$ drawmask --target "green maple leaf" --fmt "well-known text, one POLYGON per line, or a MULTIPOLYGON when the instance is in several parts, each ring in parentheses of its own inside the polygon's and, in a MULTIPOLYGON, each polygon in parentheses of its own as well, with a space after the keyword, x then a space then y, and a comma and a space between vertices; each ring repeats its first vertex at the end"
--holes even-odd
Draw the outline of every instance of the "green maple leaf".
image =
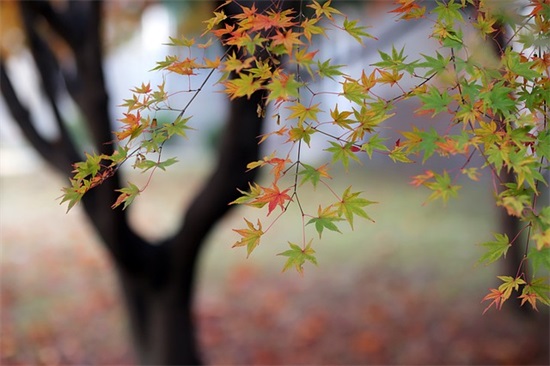
POLYGON ((319 204, 318 212, 318 216, 310 219, 306 225, 315 224, 316 231, 319 233, 319 238, 321 238, 322 233, 325 228, 329 230, 341 233, 341 232, 335 224, 335 222, 342 221, 344 220, 339 217, 337 211, 333 207, 329 206, 324 209, 323 210, 319 204))
POLYGON ((85 161, 75 163, 73 172, 74 173, 74 179, 81 180, 91 176, 92 177, 96 175, 100 171, 101 167, 101 161, 104 159, 108 159, 109 157, 103 154, 94 154, 96 153, 91 154, 85 153, 86 159, 85 161))
POLYGON ((344 30, 358 41, 359 43, 363 44, 363 42, 362 37, 373 38, 371 39, 375 39, 377 38, 364 31, 368 28, 364 26, 358 26, 357 24, 358 20, 349 21, 348 19, 344 19, 343 26, 344 30))
POLYGON ((452 101, 451 97, 446 90, 441 93, 437 87, 431 86, 426 94, 421 94, 417 96, 423 103, 419 110, 432 111, 433 113, 432 117, 441 112, 448 110, 449 106, 452 101))
POLYGON ((398 146, 396 145, 390 152, 388 155, 394 162, 411 163, 414 161, 410 159, 407 154, 404 150, 406 146, 398 146))
POLYGON ((442 174, 444 175, 435 174, 435 182, 427 183, 426 186, 434 192, 428 197, 428 201, 430 201, 438 199, 442 199, 445 204, 450 197, 456 197, 461 186, 452 184, 451 178, 446 171, 442 174))
POLYGON ((256 183, 253 184, 249 183, 249 188, 250 188, 249 192, 244 191, 239 189, 236 189, 243 195, 228 204, 230 205, 235 204, 245 204, 253 207, 260 208, 264 207, 268 202, 261 202, 252 204, 251 202, 255 201, 263 192, 263 188, 256 183))
POLYGON ((178 135, 183 137, 187 137, 186 130, 190 130, 191 128, 187 126, 187 123, 191 117, 183 118, 179 116, 171 123, 167 123, 163 125, 163 127, 159 130, 162 132, 166 132, 168 139, 175 135, 178 135))
POLYGON ((439 19, 450 25, 454 24, 455 20, 456 21, 464 22, 462 15, 460 11, 463 7, 461 4, 457 3, 453 0, 448 1, 450 2, 442 2, 436 1, 437 5, 432 11, 437 14, 439 19))
POLYGON ((489 90, 479 93, 479 99, 483 101, 485 109, 491 109, 495 114, 499 114, 503 116, 507 117, 516 112, 517 107, 516 102, 510 97, 515 90, 512 88, 505 86, 505 81, 501 81, 493 85, 489 90))
POLYGON ((290 141, 297 141, 302 140, 309 146, 310 146, 311 136, 315 131, 312 127, 308 126, 306 128, 302 127, 298 127, 292 128, 289 132, 289 137, 290 141))
POLYGON ((403 46, 399 52, 393 45, 391 55, 382 51, 378 50, 379 56, 383 60, 373 64, 375 66, 390 70, 401 71, 405 70, 411 74, 414 74, 415 68, 421 66, 417 61, 410 63, 405 63, 407 56, 404 55, 404 48, 403 46))
POLYGON ((427 68, 428 70, 425 75, 438 74, 444 72, 447 68, 450 62, 450 57, 443 57, 440 53, 436 51, 436 58, 427 55, 421 54, 426 61, 418 64, 418 66, 423 68, 427 68))
POLYGON ((297 174, 304 175, 300 184, 301 185, 310 180, 314 188, 316 188, 317 184, 322 177, 328 178, 332 178, 327 174, 327 163, 318 168, 314 168, 314 167, 304 163, 300 163, 304 169, 297 174))
POLYGON ((266 89, 270 91, 270 92, 266 100, 270 101, 274 100, 279 101, 281 100, 286 101, 291 97, 300 98, 299 89, 302 85, 302 83, 298 82, 293 74, 288 75, 283 73, 274 73, 273 77, 270 83, 266 85, 266 89))
POLYGON ((388 149, 383 143, 383 142, 388 139, 379 137, 379 134, 375 134, 370 137, 369 141, 365 143, 361 146, 361 150, 365 151, 368 154, 369 158, 372 158, 372 155, 375 150, 384 151, 388 151, 388 149))
POLYGON ((261 79, 256 79, 252 74, 240 73, 238 78, 235 78, 228 82, 232 92, 231 99, 246 96, 250 98, 252 94, 261 88, 263 83, 261 79))
POLYGON ((67 211, 68 212, 81 200, 85 193, 88 189, 90 184, 89 181, 82 181, 74 179, 70 179, 71 185, 70 187, 63 187, 62 190, 65 193, 61 196, 61 200, 60 204, 63 204, 64 202, 68 202, 68 206, 67 211))
POLYGON ((320 20, 317 18, 307 18, 302 21, 301 25, 304 36, 308 39, 309 43, 311 40, 312 35, 316 34, 320 34, 325 35, 325 29, 322 27, 314 25, 320 20))
POLYGON ((331 59, 327 59, 329 60, 323 61, 325 62, 317 61, 317 74, 322 78, 327 77, 335 81, 335 77, 344 75, 344 73, 340 71, 341 68, 345 66, 346 65, 332 65, 331 63, 331 59))
POLYGON ((492 263, 496 261, 503 256, 505 257, 508 250, 511 246, 508 236, 505 234, 499 234, 494 234, 496 240, 482 243, 481 245, 487 249, 486 253, 482 255, 478 261, 478 263, 483 263, 488 264, 492 263))
POLYGON ((349 165, 349 160, 351 159, 360 162, 359 158, 357 157, 355 153, 351 148, 355 146, 353 142, 349 142, 343 145, 330 141, 329 143, 333 146, 324 150, 330 152, 331 152, 333 157, 332 160, 333 162, 340 161, 342 162, 343 166, 347 169, 349 165))
POLYGON ((550 286, 547 278, 536 278, 530 283, 525 286, 527 288, 526 292, 531 292, 536 294, 536 298, 544 304, 550 306, 550 286))
POLYGON ((129 186, 116 190, 117 192, 121 192, 116 201, 111 207, 113 209, 124 203, 123 210, 125 210, 133 201, 140 193, 142 191, 134 183, 128 182, 129 186))
POLYGON ((311 247, 312 242, 311 240, 304 249, 299 246, 290 242, 288 242, 291 249, 290 249, 278 254, 279 255, 288 257, 288 258, 283 268, 283 272, 292 267, 293 267, 303 276, 303 266, 306 261, 310 262, 317 265, 317 261, 314 255, 315 251, 311 247))
POLYGON ((337 208, 337 212, 340 217, 343 215, 349 223, 353 230, 353 219, 355 215, 362 217, 374 222, 374 220, 367 215, 363 208, 369 205, 377 203, 360 197, 361 192, 351 192, 351 186, 344 191, 342 198, 340 202, 336 204, 337 208))

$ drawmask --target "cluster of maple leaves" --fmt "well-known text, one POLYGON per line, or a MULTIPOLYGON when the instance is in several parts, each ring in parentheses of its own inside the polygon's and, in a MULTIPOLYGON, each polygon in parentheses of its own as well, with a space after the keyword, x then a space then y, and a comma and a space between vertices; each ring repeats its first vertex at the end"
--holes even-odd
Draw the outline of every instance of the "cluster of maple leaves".
MULTIPOLYGON (((463 156, 465 162, 459 169, 437 172, 429 170, 412 178, 411 184, 432 190, 428 201, 440 199, 444 202, 457 195, 460 187, 456 182, 463 176, 474 181, 479 179, 481 169, 488 169, 494 181, 496 204, 523 221, 531 243, 516 276, 499 276, 504 283, 484 297, 499 309, 515 290, 536 309, 537 301, 550 306, 549 287, 544 277, 527 278, 522 268, 531 262, 534 274, 550 267, 550 206, 537 204, 542 185, 549 185, 542 173, 550 165, 550 135, 548 119, 550 52, 546 43, 550 32, 550 4, 545 0, 530 0, 528 12, 506 9, 486 0, 440 0, 430 12, 417 0, 397 0, 393 11, 400 21, 431 21, 432 36, 441 47, 433 54, 409 61, 404 49, 393 48, 389 53, 379 51, 380 60, 356 76, 346 74, 344 65, 335 65, 328 59, 320 59, 314 45, 315 37, 329 37, 329 31, 342 31, 360 43, 366 38, 377 39, 366 28, 334 8, 329 2, 310 1, 301 9, 279 9, 275 1, 268 11, 261 12, 254 6, 241 6, 242 12, 229 19, 221 6, 205 24, 205 44, 183 37, 170 39, 170 45, 188 50, 188 57, 168 56, 153 69, 189 77, 206 72, 205 82, 197 88, 186 90, 194 95, 184 107, 173 108, 163 82, 153 90, 148 83, 134 89, 132 99, 125 100, 123 106, 127 107, 120 130, 115 133, 120 146, 112 156, 88 154, 86 162, 76 163, 71 187, 65 188, 63 200, 73 207, 87 191, 105 180, 122 164, 132 157, 135 168, 153 172, 175 163, 175 158, 162 160, 162 147, 172 136, 186 136, 189 119, 186 109, 217 69, 223 74, 219 81, 230 99, 249 97, 262 89, 268 94, 257 108, 258 116, 265 116, 268 106, 273 107, 277 128, 260 137, 259 144, 274 136, 286 138, 287 154, 274 153, 248 165, 249 169, 270 167, 271 183, 265 186, 250 182, 250 189, 232 203, 267 209, 267 218, 254 223, 244 218, 246 227, 234 230, 240 237, 233 247, 246 247, 249 256, 292 203, 298 206, 303 226, 301 243, 288 242, 289 249, 279 254, 287 258, 283 269, 294 268, 302 274, 305 262, 316 264, 314 242, 306 230, 312 225, 320 239, 324 230, 340 232, 340 222, 348 222, 352 230, 355 216, 371 220, 364 208, 374 203, 349 187, 339 195, 328 183, 330 166, 340 162, 345 167, 375 153, 387 156, 394 162, 409 163, 420 157, 423 163, 433 156, 463 156), (396 103, 413 98, 419 103, 418 114, 449 114, 449 123, 444 132, 414 127, 393 144, 379 134, 382 123, 393 117, 396 103), (486 64, 470 50, 463 29, 464 23, 475 27, 482 39, 491 43, 506 25, 514 30, 496 66, 486 64), (301 150, 310 144, 313 135, 324 136, 329 145, 325 150, 332 156, 331 162, 318 166, 307 165, 302 159, 301 150), (321 184, 333 201, 319 206, 316 213, 306 212, 300 201, 300 189, 307 184, 316 190, 321 184), (210 48, 215 42, 226 46, 226 53, 214 59, 192 57, 192 50, 210 48), (324 110, 318 98, 328 93, 346 102, 324 110), (159 124, 154 116, 158 110, 168 110, 178 114, 173 121, 159 124), (398 92, 391 99, 380 97, 374 88, 385 84, 398 92), (337 91, 316 90, 319 80, 332 81, 337 91), (466 6, 476 7, 477 19, 464 20, 466 6), (516 182, 503 182, 500 173, 505 170, 513 173, 516 182), (417 81, 414 87, 406 89, 400 84, 403 77, 417 81), (474 155, 480 155, 485 163, 481 166, 473 166, 474 155), (280 212, 266 225, 265 221, 275 211, 280 212)), ((495 241, 481 244, 488 250, 479 262, 490 264, 506 255, 507 249, 521 239, 495 233, 495 241)), ((122 204, 125 209, 143 189, 131 184, 121 190, 113 209, 122 204)))

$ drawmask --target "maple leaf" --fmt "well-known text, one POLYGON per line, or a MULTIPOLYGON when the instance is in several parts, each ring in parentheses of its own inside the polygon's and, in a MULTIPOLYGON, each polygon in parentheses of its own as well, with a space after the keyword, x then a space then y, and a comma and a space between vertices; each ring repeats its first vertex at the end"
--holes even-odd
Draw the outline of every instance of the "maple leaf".
POLYGON ((305 168, 297 174, 304 176, 300 184, 301 185, 310 180, 315 189, 317 184, 321 178, 331 178, 327 170, 328 164, 323 165, 318 168, 314 168, 313 166, 303 163, 299 163, 305 168))
POLYGON ((272 188, 262 187, 264 193, 255 199, 251 204, 264 203, 268 203, 268 216, 278 205, 283 211, 285 210, 284 205, 286 202, 291 200, 291 197, 286 193, 291 189, 289 188, 285 189, 284 191, 280 191, 277 185, 273 183, 272 188))
POLYGON ((424 174, 415 175, 410 183, 410 184, 416 187, 426 184, 427 181, 431 179, 435 176, 434 172, 430 170, 426 170, 424 174))
POLYGON ((388 155, 394 162, 413 163, 414 161, 409 158, 404 150, 406 146, 400 146, 396 144, 393 149, 392 149, 388 155))
POLYGON ((239 97, 245 96, 246 95, 249 100, 253 93, 254 93, 261 88, 263 83, 261 79, 256 79, 252 74, 240 73, 239 77, 229 80, 224 83, 225 87, 226 87, 225 92, 230 95, 230 100, 233 100, 239 97))
POLYGON ((322 111, 318 108, 320 104, 320 102, 312 106, 306 106, 298 102, 293 105, 286 108, 294 112, 287 117, 287 119, 298 118, 299 120, 299 125, 307 119, 309 120, 318 121, 317 114, 322 111))
MULTIPOLYGON (((216 37, 221 38, 227 34, 229 34, 233 33, 235 29, 235 25, 227 23, 226 23, 224 27, 213 31, 212 32, 216 37)), ((206 34, 207 32, 203 33, 206 34)))
POLYGON ((508 236, 505 234, 499 234, 494 234, 496 240, 488 242, 482 243, 481 246, 487 247, 487 252, 479 258, 478 263, 484 263, 489 264, 495 262, 501 257, 505 257, 508 250, 511 246, 508 236))
POLYGON ((363 106, 365 103, 365 99, 368 99, 368 94, 358 81, 354 80, 350 78, 346 78, 346 80, 341 83, 343 91, 341 94, 347 99, 359 105, 363 106))
POLYGON ((205 24, 206 22, 206 28, 202 35, 200 36, 203 36, 224 20, 228 18, 227 17, 223 10, 222 10, 218 12, 214 11, 214 17, 213 17, 208 20, 204 21, 205 24))
POLYGON ((303 48, 296 51, 294 55, 295 61, 299 66, 305 67, 308 72, 312 78, 314 77, 313 72, 311 68, 311 66, 314 62, 313 61, 314 56, 319 52, 319 50, 308 52, 307 48, 303 48))
POLYGON ((474 181, 479 181, 480 175, 481 175, 476 167, 472 167, 470 168, 465 168, 461 169, 461 173, 464 174, 470 179, 474 181))
POLYGON ((246 229, 232 229, 243 237, 232 246, 233 247, 247 246, 247 259, 252 252, 260 243, 261 238, 264 233, 262 230, 262 226, 260 220, 257 221, 257 228, 251 222, 244 218, 248 228, 246 229))
POLYGON ((132 91, 133 93, 142 94, 147 94, 151 92, 152 90, 149 83, 146 84, 142 83, 140 87, 136 87, 136 88, 129 90, 132 91))
POLYGON ((257 143, 260 144, 265 141, 265 140, 271 136, 275 135, 282 136, 286 135, 288 132, 288 128, 287 126, 283 126, 278 130, 274 131, 261 135, 261 140, 257 143))
POLYGON ((245 58, 244 62, 239 56, 238 57, 235 52, 229 55, 223 63, 225 73, 226 72, 230 72, 235 71, 233 72, 240 73, 244 69, 249 69, 251 65, 254 60, 254 57, 245 58))
POLYGON ((403 77, 403 73, 399 73, 397 70, 393 70, 390 72, 378 69, 377 71, 380 73, 380 77, 375 81, 385 84, 390 84, 390 86, 394 86, 393 85, 398 83, 401 78, 403 77))
POLYGON ((124 203, 123 210, 127 208, 140 193, 141 191, 135 184, 128 182, 129 186, 120 189, 115 191, 121 192, 114 204, 110 207, 113 209, 124 203))
POLYGON ((322 78, 327 77, 335 81, 334 77, 343 75, 345 74, 339 70, 345 65, 331 65, 331 59, 327 59, 329 60, 323 61, 325 62, 317 61, 317 74, 322 78))
POLYGON ((347 118, 353 114, 353 112, 351 111, 344 111, 340 112, 338 108, 338 104, 337 103, 334 110, 330 110, 330 114, 333 120, 333 122, 332 123, 340 127, 352 130, 351 123, 356 122, 352 119, 347 118))
POLYGON ((337 210, 335 210, 333 206, 329 206, 323 209, 322 210, 321 205, 319 205, 318 212, 318 216, 310 219, 306 225, 315 224, 316 231, 319 233, 319 238, 321 238, 322 233, 325 228, 329 230, 341 233, 341 232, 335 224, 334 222, 341 221, 345 220, 338 216, 337 210))
POLYGON ((430 201, 438 199, 442 199, 445 204, 450 197, 456 197, 461 186, 452 184, 451 178, 445 170, 443 175, 438 174, 434 173, 435 182, 426 183, 425 186, 434 192, 428 197, 427 201, 430 201))
POLYGON ((169 36, 169 38, 171 42, 163 45, 174 46, 188 47, 188 48, 192 47, 195 43, 195 39, 193 38, 189 39, 185 37, 182 36, 181 38, 176 38, 169 36))
POLYGON ((288 55, 291 55, 294 45, 300 45, 304 43, 300 39, 301 33, 295 33, 291 28, 285 32, 280 32, 282 31, 277 30, 275 35, 271 37, 272 42, 272 46, 283 45, 288 55))
POLYGON ((300 275, 303 275, 303 264, 307 261, 317 265, 317 261, 314 255, 315 251, 311 248, 312 240, 303 248, 295 244, 288 242, 291 249, 290 249, 278 254, 279 255, 288 257, 288 258, 283 268, 283 272, 292 267, 296 269, 300 275))
POLYGON ((520 285, 524 285, 527 283, 523 279, 519 277, 505 276, 496 276, 505 283, 499 285, 498 290, 502 292, 502 302, 501 304, 511 296, 512 291, 518 291, 520 285))
POLYGON ((361 44, 363 44, 363 43, 362 37, 366 37, 368 38, 375 39, 377 38, 364 31, 368 28, 364 26, 358 26, 357 24, 357 20, 350 21, 346 18, 343 23, 344 30, 353 37, 361 44))
POLYGON ((278 10, 270 10, 265 14, 256 14, 256 10, 247 14, 246 12, 238 16, 242 19, 239 23, 240 28, 250 29, 250 31, 266 31, 272 29, 270 28, 280 29, 293 27, 296 23, 294 22, 292 14, 295 12, 291 9, 288 9, 283 11, 278 10))
POLYGON ((523 293, 517 298, 521 299, 520 307, 521 305, 522 307, 527 300, 531 305, 534 310, 538 311, 537 306, 537 294, 533 292, 528 291, 528 286, 526 286, 525 285, 523 293))
POLYGON ((370 159, 371 158, 372 158, 373 153, 375 150, 384 151, 388 151, 388 148, 383 143, 383 142, 388 139, 380 137, 379 134, 375 134, 370 137, 369 141, 368 141, 361 146, 361 150, 367 153, 370 159))
POLYGON ((494 305, 497 310, 501 309, 503 304, 506 299, 503 299, 503 292, 499 290, 492 288, 494 289, 490 289, 490 293, 485 296, 482 300, 482 302, 492 300, 490 304, 485 308, 482 314, 484 314, 494 305))
POLYGON ((191 59, 192 58, 187 58, 182 61, 176 62, 166 68, 168 70, 178 74, 183 75, 189 76, 192 75, 196 75, 195 71, 194 70, 199 68, 202 66, 201 65, 195 62, 195 58, 191 59))
POLYGON ((287 74, 279 70, 278 70, 273 73, 273 76, 270 83, 265 86, 270 92, 267 98, 267 101, 271 101, 274 100, 278 103, 289 100, 291 96, 292 97, 299 98, 299 89, 303 84, 295 80, 295 74, 287 74))
POLYGON ((313 4, 310 4, 306 6, 315 10, 315 14, 317 18, 324 16, 331 20, 334 20, 332 14, 335 14, 342 15, 342 13, 336 9, 331 7, 330 8, 331 2, 331 0, 329 0, 323 3, 323 5, 320 5, 317 1, 313 0, 313 4))
POLYGON ((275 157, 275 152, 270 155, 271 156, 265 157, 261 161, 252 162, 247 165, 247 169, 250 170, 260 167, 264 166, 264 165, 268 164, 273 166, 272 173, 276 182, 280 178, 287 163, 291 161, 287 158, 283 159, 281 158, 275 157))
POLYGON ((539 301, 545 305, 550 305, 550 286, 547 278, 536 278, 531 281, 531 283, 526 284, 522 290, 522 294, 519 298, 523 299, 521 305, 526 301, 528 301, 536 311, 536 301, 539 301))
POLYGON ((351 192, 351 185, 344 191, 341 201, 337 204, 337 211, 339 216, 344 216, 349 223, 353 230, 353 219, 354 215, 362 217, 374 222, 367 214, 363 209, 363 207, 373 204, 378 203, 359 197, 362 192, 351 192))
POLYGON ((291 141, 294 142, 301 140, 302 140, 309 146, 310 146, 311 139, 311 135, 316 132, 315 131, 311 126, 306 126, 308 127, 296 127, 291 129, 288 134, 289 138, 287 142, 291 141))
POLYGON ((497 19, 495 18, 491 18, 487 19, 485 14, 480 12, 479 14, 478 12, 477 22, 472 24, 474 27, 480 30, 484 38, 489 34, 493 33, 497 31, 498 30, 492 27, 496 23, 497 19))
POLYGON ((363 87, 365 91, 369 91, 370 89, 376 85, 377 79, 375 73, 376 70, 373 70, 369 76, 367 76, 363 69, 361 77, 361 84, 363 87))
POLYGON ((311 43, 311 41, 312 35, 317 34, 321 34, 326 36, 325 29, 322 27, 314 25, 319 21, 319 18, 305 18, 300 25, 302 27, 302 31, 307 40, 311 43))
POLYGON ((256 183, 252 184, 249 183, 249 192, 244 191, 237 188, 237 190, 243 195, 228 204, 230 205, 235 204, 243 204, 257 208, 261 208, 265 206, 266 202, 254 203, 256 204, 250 203, 262 194, 263 188, 256 183))
POLYGON ((424 15, 426 8, 424 7, 420 7, 416 2, 416 0, 397 0, 396 2, 399 6, 394 9, 389 11, 389 13, 393 13, 404 14, 399 18, 406 20, 418 18, 422 17, 424 15))
POLYGON ((78 179, 70 179, 71 186, 62 188, 63 195, 61 196, 61 200, 60 204, 63 204, 64 202, 68 202, 68 207, 66 212, 68 212, 81 200, 84 195, 89 189, 89 183, 83 181, 78 179))
POLYGON ((354 161, 361 162, 357 156, 353 150, 354 146, 354 142, 347 142, 346 144, 342 145, 338 143, 332 141, 328 141, 332 146, 324 150, 332 153, 332 161, 336 163, 339 159, 343 166, 347 169, 349 165, 349 159, 356 160, 354 161))

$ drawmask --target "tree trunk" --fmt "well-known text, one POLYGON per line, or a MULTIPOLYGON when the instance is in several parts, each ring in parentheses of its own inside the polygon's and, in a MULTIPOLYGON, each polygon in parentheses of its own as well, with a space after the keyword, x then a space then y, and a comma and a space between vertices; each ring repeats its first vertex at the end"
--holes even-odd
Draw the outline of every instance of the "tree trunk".
MULTIPOLYGON (((141 364, 172 365, 201 364, 201 359, 193 319, 193 301, 196 266, 205 238, 218 220, 231 208, 228 204, 239 196, 237 189, 246 190, 255 172, 245 172, 247 163, 258 158, 257 138, 261 133, 262 120, 257 116, 256 107, 265 97, 265 93, 259 91, 248 100, 241 99, 231 103, 230 114, 219 152, 217 166, 184 214, 180 229, 174 236, 159 243, 149 243, 132 230, 128 222, 126 212, 120 209, 113 210, 109 207, 116 199, 120 178, 118 172, 111 178, 89 192, 82 200, 84 210, 102 239, 115 266, 127 310, 137 358, 141 364)), ((40 134, 33 123, 33 116, 16 94, 2 60, 0 67, 2 93, 12 115, 31 144, 48 163, 65 174, 70 175, 72 163, 79 160, 82 148, 71 139, 67 125, 58 109, 60 97, 69 94, 79 107, 98 152, 109 154, 113 152, 113 144, 105 144, 112 139, 108 108, 108 96, 103 75, 100 25, 102 5, 100 1, 70 1, 66 7, 53 7, 48 1, 32 2, 27 1, 19 3, 29 46, 39 72, 43 91, 53 111, 60 134, 59 140, 49 141, 40 134), (67 70, 55 55, 44 31, 44 25, 48 25, 48 32, 63 40, 72 52, 74 70, 67 70)))

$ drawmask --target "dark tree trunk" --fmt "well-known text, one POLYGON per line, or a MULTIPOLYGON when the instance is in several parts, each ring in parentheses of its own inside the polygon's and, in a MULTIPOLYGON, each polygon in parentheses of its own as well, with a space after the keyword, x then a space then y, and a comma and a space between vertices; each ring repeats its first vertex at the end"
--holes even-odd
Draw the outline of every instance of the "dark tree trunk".
MULTIPOLYGON (((256 107, 265 98, 265 93, 255 93, 249 100, 241 99, 232 103, 225 133, 219 150, 217 166, 184 214, 180 229, 174 236, 159 243, 149 243, 133 231, 128 222, 126 212, 119 209, 113 210, 109 207, 116 199, 120 178, 118 172, 110 179, 88 193, 83 199, 83 208, 105 244, 115 266, 127 308, 137 359, 141 364, 174 365, 200 364, 201 360, 193 320, 193 298, 197 260, 206 236, 214 225, 231 207, 227 204, 238 197, 237 188, 245 190, 254 173, 245 173, 247 163, 258 158, 257 136, 261 133, 261 119, 257 116, 256 107)), ((106 143, 112 140, 107 94, 102 66, 101 17, 102 5, 100 1, 69 1, 66 7, 54 7, 47 1, 22 1, 20 7, 29 47, 39 72, 43 90, 53 111, 59 131, 59 138, 53 142, 42 137, 35 127, 33 116, 16 94, 2 59, 0 64, 1 90, 10 111, 26 138, 49 164, 66 175, 70 175, 71 164, 79 160, 82 148, 72 140, 58 107, 62 95, 69 95, 77 104, 84 118, 97 152, 111 154, 114 145, 106 143), (44 34, 45 24, 51 34, 64 42, 72 52, 72 65, 70 69, 57 58, 44 34)), ((272 6, 272 2, 262 2, 260 7, 272 6)))

